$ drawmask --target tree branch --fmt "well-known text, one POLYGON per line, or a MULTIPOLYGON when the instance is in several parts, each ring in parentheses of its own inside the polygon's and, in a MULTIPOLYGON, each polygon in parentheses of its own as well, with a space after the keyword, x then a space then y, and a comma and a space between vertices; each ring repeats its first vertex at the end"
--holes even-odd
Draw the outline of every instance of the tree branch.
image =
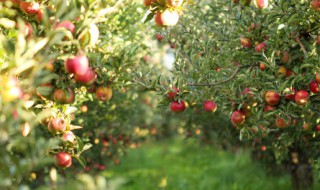
POLYGON ((308 54, 306 50, 299 37, 296 37, 296 40, 297 42, 301 48, 301 49, 303 52, 306 58, 307 56, 308 58, 308 54))
POLYGON ((252 68, 254 66, 258 66, 256 65, 242 65, 244 66, 239 66, 233 73, 231 76, 225 79, 214 83, 208 84, 192 84, 190 83, 186 85, 189 86, 207 86, 209 87, 214 86, 225 83, 233 79, 237 75, 240 70, 241 69, 246 67, 250 67, 252 68))

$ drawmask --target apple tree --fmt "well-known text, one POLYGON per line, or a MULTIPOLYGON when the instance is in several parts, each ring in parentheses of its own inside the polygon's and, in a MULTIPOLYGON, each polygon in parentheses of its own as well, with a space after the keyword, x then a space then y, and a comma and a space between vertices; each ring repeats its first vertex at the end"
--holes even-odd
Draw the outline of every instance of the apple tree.
MULTIPOLYGON (((177 112, 187 111, 186 105, 198 105, 203 102, 208 109, 218 109, 225 113, 234 127, 239 133, 240 139, 262 139, 266 144, 264 148, 270 150, 279 163, 283 162, 289 163, 293 189, 304 189, 312 186, 313 182, 312 168, 319 168, 319 83, 319 17, 319 11, 320 1, 316 0, 309 1, 305 0, 276 1, 268 0, 232 0, 228 1, 212 0, 198 2, 187 8, 189 12, 183 12, 178 23, 173 27, 169 24, 159 24, 159 12, 167 16, 169 20, 175 20, 175 15, 167 15, 165 11, 183 10, 183 8, 171 6, 168 2, 154 1, 149 8, 154 15, 156 25, 165 27, 159 28, 159 32, 164 36, 164 40, 176 47, 176 57, 172 76, 166 77, 159 77, 153 84, 146 81, 142 84, 148 89, 157 91, 165 96, 161 104, 165 108, 177 112), (164 86, 163 80, 169 84, 164 86), (167 99, 168 94, 172 99, 167 99)), ((221 125, 221 131, 226 130, 226 126, 221 125)), ((214 119, 208 116, 208 120, 214 119)))

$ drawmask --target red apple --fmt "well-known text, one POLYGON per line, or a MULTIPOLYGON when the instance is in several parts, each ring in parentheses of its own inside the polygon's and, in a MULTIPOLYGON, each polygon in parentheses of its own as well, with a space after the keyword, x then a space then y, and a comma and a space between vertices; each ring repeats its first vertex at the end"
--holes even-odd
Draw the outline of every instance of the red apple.
POLYGON ((74 77, 75 81, 83 84, 88 85, 92 84, 95 80, 97 76, 95 72, 96 71, 94 71, 90 68, 89 67, 85 74, 81 75, 76 74, 74 77))
POLYGON ((264 109, 264 113, 265 112, 276 110, 274 109, 276 108, 270 105, 266 105, 264 109))
POLYGON ((245 122, 245 114, 241 111, 237 111, 239 110, 235 111, 234 111, 231 116, 231 121, 234 126, 237 127, 241 125, 245 122))
POLYGON ((317 39, 317 42, 319 46, 320 44, 320 34, 317 39))
POLYGON ((54 28, 54 29, 63 28, 67 29, 68 30, 72 33, 74 33, 76 28, 75 29, 75 25, 70 21, 67 20, 60 22, 55 25, 54 28))
POLYGON ((233 0, 233 3, 238 4, 240 0, 233 0))
POLYGON ((290 69, 286 69, 286 72, 285 77, 290 77, 291 75, 295 75, 297 74, 290 69))
POLYGON ((254 0, 254 5, 259 9, 264 9, 268 7, 268 0, 254 0))
POLYGON ((97 88, 95 93, 97 98, 101 101, 107 101, 111 99, 112 95, 112 89, 108 86, 101 86, 97 87, 97 88))
POLYGON ((311 6, 315 11, 320 12, 320 1, 318 0, 312 0, 310 4, 311 4, 311 6))
POLYGON ((320 77, 319 73, 316 73, 315 81, 316 80, 319 84, 320 82, 320 77))
POLYGON ((169 98, 173 100, 175 96, 179 93, 179 89, 175 87, 173 87, 173 91, 169 91, 167 94, 169 98))
POLYGON ((285 98, 288 100, 294 100, 295 95, 296 93, 298 91, 293 88, 286 88, 284 91, 285 98))
POLYGON ((266 66, 265 64, 261 62, 259 66, 260 70, 263 71, 265 70, 266 66))
POLYGON ((265 43, 263 42, 261 43, 260 43, 255 47, 255 51, 258 52, 266 51, 267 49, 267 47, 265 43))
POLYGON ((40 7, 39 3, 23 2, 22 0, 20 3, 20 7, 21 11, 30 16, 32 16, 36 14, 40 8, 40 7))
POLYGON ((51 119, 48 125, 48 129, 51 133, 55 134, 59 134, 62 133, 66 130, 66 124, 63 118, 54 118, 52 119, 51 119))
POLYGON ((319 132, 320 132, 320 125, 317 125, 315 128, 316 131, 319 132))
POLYGON ((55 163, 55 165, 59 167, 66 168, 70 167, 72 164, 72 159, 71 155, 65 152, 61 152, 57 153, 54 157, 55 163))
POLYGON ((272 106, 277 105, 280 101, 280 96, 277 92, 271 91, 267 91, 265 94, 265 100, 267 103, 268 104, 272 106))
POLYGON ((161 27, 168 26, 173 26, 177 24, 179 20, 179 15, 177 11, 171 11, 167 9, 163 12, 158 11, 155 15, 155 21, 156 25, 161 27))
POLYGON ((156 0, 144 0, 144 4, 147 8, 148 7, 153 3, 157 1, 156 0))
POLYGON ((89 61, 87 57, 83 55, 78 55, 80 56, 75 56, 71 58, 68 59, 65 63, 65 68, 68 73, 71 73, 79 75, 83 75, 88 71, 89 65, 89 61))
POLYGON ((160 43, 162 41, 164 37, 160 34, 156 34, 155 36, 160 43))
POLYGON ((63 89, 59 88, 59 89, 54 90, 53 96, 53 100, 57 103, 64 104, 69 104, 73 103, 75 99, 75 95, 73 90, 71 88, 63 89))
POLYGON ((253 97, 254 95, 254 94, 250 88, 246 88, 240 93, 244 96, 246 96, 253 97))
POLYGON ((302 125, 302 129, 306 131, 309 130, 310 130, 311 125, 309 123, 305 123, 302 125))
POLYGON ((184 111, 186 107, 184 101, 182 100, 180 100, 180 104, 178 101, 175 101, 171 102, 170 107, 171 111, 176 112, 180 112, 184 111))
POLYGON ((312 81, 309 83, 310 91, 314 93, 319 93, 320 92, 319 87, 319 85, 317 81, 312 81))
POLYGON ((36 18, 37 22, 40 23, 42 21, 43 17, 43 12, 40 8, 37 13, 36 18))
POLYGON ((292 119, 288 118, 288 120, 284 120, 283 118, 279 117, 277 117, 276 122, 276 126, 279 128, 285 128, 289 126, 291 122, 289 121, 292 119))
POLYGON ((66 133, 65 131, 61 137, 62 140, 67 142, 68 141, 72 143, 76 142, 75 141, 75 136, 72 131, 66 131, 66 133))
POLYGON ((242 35, 240 38, 241 44, 243 47, 250 48, 252 46, 251 41, 251 39, 243 37, 242 35))
POLYGON ((217 104, 213 101, 204 101, 203 106, 205 111, 208 112, 215 112, 217 108, 217 104))
POLYGON ((300 90, 296 93, 295 98, 295 102, 299 105, 303 105, 307 104, 307 103, 309 99, 309 95, 307 91, 303 90, 300 90))
POLYGON ((75 100, 75 94, 73 89, 69 87, 68 86, 66 93, 66 97, 65 102, 66 104, 70 104, 74 102, 75 100))

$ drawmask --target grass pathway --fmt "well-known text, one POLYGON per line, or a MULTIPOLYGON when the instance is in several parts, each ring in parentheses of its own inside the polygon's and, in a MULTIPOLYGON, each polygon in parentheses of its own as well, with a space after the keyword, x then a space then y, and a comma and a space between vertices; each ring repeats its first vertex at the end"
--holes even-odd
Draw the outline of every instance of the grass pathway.
POLYGON ((251 163, 248 152, 240 151, 236 154, 234 154, 220 150, 216 150, 206 146, 200 146, 195 141, 189 140, 168 140, 144 145, 141 148, 129 151, 129 156, 122 159, 122 163, 117 166, 111 166, 103 175, 111 179, 123 179, 123 184, 119 190, 155 190, 159 189, 176 190, 290 190, 290 176, 277 177, 267 176, 257 163, 251 163))

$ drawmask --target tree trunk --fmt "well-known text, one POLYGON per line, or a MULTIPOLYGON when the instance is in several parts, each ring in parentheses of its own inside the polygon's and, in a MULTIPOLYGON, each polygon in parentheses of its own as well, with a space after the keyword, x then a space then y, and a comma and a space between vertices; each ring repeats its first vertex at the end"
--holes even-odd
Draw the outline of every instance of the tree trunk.
POLYGON ((291 150, 290 153, 290 159, 291 157, 290 164, 292 184, 292 189, 295 190, 307 190, 312 189, 314 181, 312 167, 308 159, 305 154, 303 154, 302 150, 291 150))

